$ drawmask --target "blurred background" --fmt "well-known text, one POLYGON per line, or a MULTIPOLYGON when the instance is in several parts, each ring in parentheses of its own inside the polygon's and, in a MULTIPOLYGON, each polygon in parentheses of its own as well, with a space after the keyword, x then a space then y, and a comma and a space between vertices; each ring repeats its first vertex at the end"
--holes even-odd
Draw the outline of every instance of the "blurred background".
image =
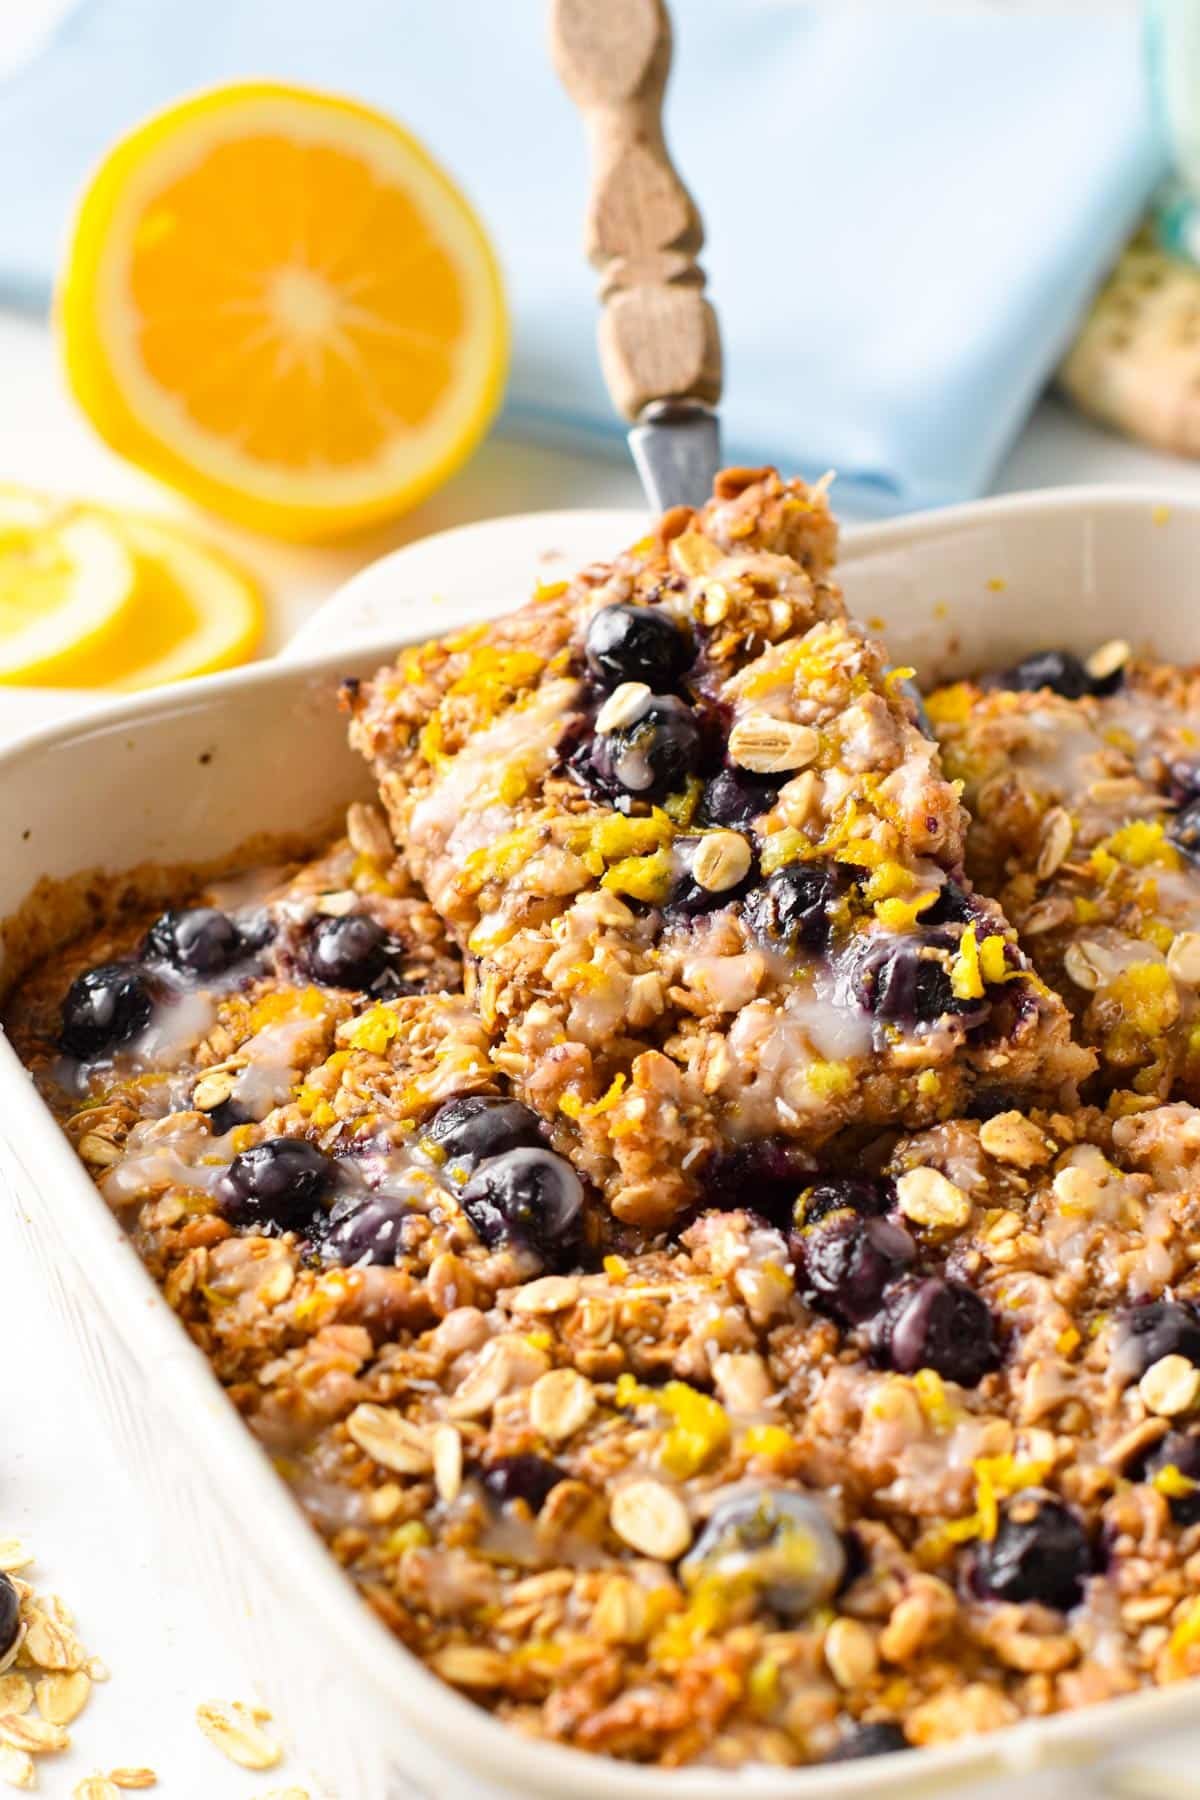
MULTIPOLYGON (((9 730, 24 720, 25 687, 125 688, 277 648, 338 581, 383 550, 454 523, 531 509, 638 503, 638 489, 595 352, 596 278, 581 253, 588 161, 583 129, 549 61, 542 2, 273 0, 5 0, 0 22, 0 481, 22 492, 0 500, 0 588, 17 641, 0 667, 9 730), (236 564, 242 600, 158 543, 158 564, 124 532, 138 594, 51 630, 48 612, 75 599, 76 571, 60 540, 64 497, 185 523, 236 564), (336 95, 379 109, 381 130, 363 129, 358 173, 314 180, 313 140, 340 131, 336 95), (303 88, 265 133, 227 89, 250 80, 303 88), (56 576, 29 595, 29 562, 50 529, 56 576), (354 180, 383 182, 391 211, 355 210, 354 180), (404 245, 411 236, 448 257, 448 288, 404 245), (401 127, 418 145, 384 170, 401 127)), ((1200 309, 1190 184, 1200 181, 1200 7, 1195 0, 1080 5, 946 4, 807 5, 800 0, 677 0, 667 136, 706 223, 704 261, 725 347, 724 427, 728 458, 838 474, 834 497, 844 519, 873 518, 1051 482, 1129 478, 1186 485, 1200 441, 1200 309)))

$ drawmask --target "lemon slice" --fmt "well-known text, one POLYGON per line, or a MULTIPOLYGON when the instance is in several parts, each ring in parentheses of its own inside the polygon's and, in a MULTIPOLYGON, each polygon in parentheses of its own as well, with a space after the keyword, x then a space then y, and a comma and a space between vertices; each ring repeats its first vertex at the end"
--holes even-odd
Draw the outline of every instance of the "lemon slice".
MULTIPOLYGON (((138 586, 129 621, 115 647, 111 642, 102 648, 93 673, 82 676, 89 683, 98 678, 105 686, 128 691, 206 674, 241 663, 254 653, 262 631, 264 611, 258 586, 234 564, 174 526, 142 516, 113 515, 110 522, 136 560, 138 586)), ((79 670, 75 670, 70 685, 78 684, 79 670)))
POLYGON ((268 84, 238 84, 197 95, 151 118, 115 146, 98 169, 80 203, 56 299, 62 349, 70 387, 100 433, 116 450, 202 503, 257 528, 300 540, 338 535, 409 508, 449 475, 477 443, 499 403, 507 364, 507 317, 497 265, 487 234, 462 194, 419 142, 387 116, 322 92, 268 84))
POLYGON ((226 557, 173 523, 90 505, 61 502, 29 490, 0 486, 0 680, 129 691, 211 672, 242 662, 257 649, 265 610, 257 584, 226 557), (62 601, 52 575, 82 566, 69 561, 72 549, 88 554, 87 591, 98 591, 103 577, 114 590, 120 574, 119 604, 99 626, 74 597, 62 601), (9 615, 28 621, 26 637, 54 632, 53 655, 33 659, 5 628, 9 615))
POLYGON ((52 685, 69 681, 69 669, 80 654, 101 659, 123 631, 136 595, 137 577, 133 556, 120 537, 100 518, 29 495, 0 495, 0 682, 52 685))

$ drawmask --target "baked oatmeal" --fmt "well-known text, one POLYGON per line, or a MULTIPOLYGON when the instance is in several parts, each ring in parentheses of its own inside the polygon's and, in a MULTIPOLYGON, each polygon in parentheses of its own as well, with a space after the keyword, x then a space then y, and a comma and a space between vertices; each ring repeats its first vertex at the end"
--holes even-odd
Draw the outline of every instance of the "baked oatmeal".
MULTIPOLYGON (((97 964, 153 978, 164 945, 229 943, 210 911, 184 907, 105 929, 34 974, 10 1007, 9 1028, 151 1271, 279 1471, 375 1612, 444 1678, 524 1732, 635 1760, 798 1763, 866 1756, 932 1743, 1200 1673, 1200 1277, 1191 1246, 1200 1227, 1200 1115, 1184 1104, 1131 1114, 1015 1112, 879 1139, 812 1175, 784 1206, 703 1210, 677 1237, 618 1252, 596 1234, 608 1217, 491 1067, 487 1028, 459 993, 369 992, 315 978, 303 952, 267 968, 191 952, 193 1019, 148 1042, 154 1021, 81 1060, 79 986, 97 964)), ((320 903, 356 891, 342 849, 244 907, 216 912, 250 940, 252 920, 364 916, 320 903)), ((424 938, 426 968, 446 973, 424 938)))
POLYGON ((1200 1098, 1200 674, 1127 657, 1127 645, 1106 645, 1092 662, 1098 673, 1060 652, 1044 653, 982 684, 961 682, 934 692, 928 702, 949 774, 961 780, 970 818, 966 865, 976 884, 998 897, 1041 976, 1069 1002, 1083 1041, 1098 1053, 1102 1080, 1152 1097, 1200 1098))
POLYGON ((445 1680, 525 1734, 641 1762, 796 1765, 901 1752, 1200 1674, 1200 1114, 1190 1107, 1184 1026, 1189 893, 1188 674, 1105 654, 1089 673, 1063 658, 932 697, 947 769, 882 650, 846 620, 831 572, 834 530, 821 494, 764 474, 724 477, 712 505, 499 625, 414 651, 350 696, 353 738, 375 761, 385 808, 351 807, 346 838, 316 859, 166 893, 164 877, 85 889, 97 923, 36 962, 9 998, 5 1027, 139 1254, 299 1503, 376 1614, 445 1680), (1084 925, 1124 936, 1182 995, 1153 1058, 1119 1054, 1117 1024, 1142 1025, 1143 975, 1096 1018, 1070 986, 1084 925), (959 779, 974 802, 965 877, 959 779), (1069 901, 1070 910, 1039 930, 1036 905, 1069 901))
POLYGON ((373 763, 395 835, 417 879, 466 952, 483 1019, 497 1036, 497 1064, 623 1221, 654 1230, 745 1177, 793 1181, 822 1143, 850 1126, 919 1125, 1017 1096, 1065 1102, 1092 1062, 1071 1040, 1065 1008, 1032 972, 998 906, 970 888, 962 872, 964 813, 897 670, 889 672, 883 649, 848 620, 832 572, 836 534, 823 493, 765 471, 726 471, 701 513, 679 509, 627 555, 546 592, 513 616, 403 653, 394 666, 350 690, 351 739, 373 763))

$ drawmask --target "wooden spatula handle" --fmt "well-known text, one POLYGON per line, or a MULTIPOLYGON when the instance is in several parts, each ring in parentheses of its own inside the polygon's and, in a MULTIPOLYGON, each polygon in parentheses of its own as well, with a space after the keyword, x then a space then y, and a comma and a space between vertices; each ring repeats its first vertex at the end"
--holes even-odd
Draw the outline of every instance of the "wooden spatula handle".
POLYGON ((560 77, 585 118, 591 144, 592 179, 587 218, 586 249, 601 278, 600 356, 607 384, 618 410, 634 419, 653 401, 694 400, 715 406, 721 390, 721 349, 716 316, 704 293, 704 275, 696 260, 704 239, 699 213, 672 163, 663 135, 662 105, 671 56, 671 27, 663 0, 551 0, 552 51, 560 77))

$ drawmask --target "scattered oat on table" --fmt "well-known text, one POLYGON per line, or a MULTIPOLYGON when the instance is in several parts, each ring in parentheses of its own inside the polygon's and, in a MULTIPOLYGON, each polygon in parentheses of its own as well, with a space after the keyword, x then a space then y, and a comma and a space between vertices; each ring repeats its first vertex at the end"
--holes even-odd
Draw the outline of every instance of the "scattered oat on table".
POLYGON ((247 1769, 265 1770, 276 1766, 282 1758, 282 1749, 262 1727, 271 1715, 261 1709, 249 1707, 239 1702, 217 1701, 202 1702, 196 1709, 196 1720, 201 1730, 213 1745, 232 1761, 247 1769))
POLYGON ((27 1752, 19 1750, 7 1745, 0 1745, 0 1779, 8 1786, 19 1789, 29 1789, 36 1785, 36 1766, 32 1757, 27 1752))

